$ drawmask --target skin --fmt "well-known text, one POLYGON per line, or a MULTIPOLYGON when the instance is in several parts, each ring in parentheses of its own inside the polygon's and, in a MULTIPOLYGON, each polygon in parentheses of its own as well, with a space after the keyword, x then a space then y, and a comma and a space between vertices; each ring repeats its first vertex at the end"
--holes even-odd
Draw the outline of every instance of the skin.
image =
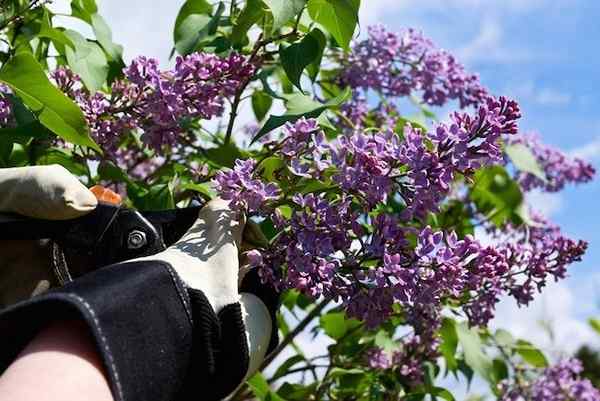
POLYGON ((113 399, 100 359, 96 351, 90 335, 83 323, 74 321, 54 323, 43 330, 26 347, 0 378, 0 401, 72 401, 84 399, 91 401, 112 401, 113 399))

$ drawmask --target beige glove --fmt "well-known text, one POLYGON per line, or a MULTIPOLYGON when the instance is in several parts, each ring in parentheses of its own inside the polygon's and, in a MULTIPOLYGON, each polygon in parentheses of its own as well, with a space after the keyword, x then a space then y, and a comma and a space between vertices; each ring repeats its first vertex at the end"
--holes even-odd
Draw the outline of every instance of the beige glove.
MULTIPOLYGON (((96 197, 68 171, 60 165, 48 165, 17 168, 0 169, 0 212, 13 213, 36 218, 54 220, 70 219, 81 216, 94 210, 97 204, 96 197)), ((0 241, 0 307, 7 306, 18 301, 23 300, 46 290, 56 283, 51 266, 51 248, 48 241, 0 241)))
MULTIPOLYGON (((176 244, 159 254, 145 259, 154 260, 163 260, 171 264, 186 284, 193 288, 202 290, 217 313, 228 304, 240 302, 243 310, 250 355, 249 376, 255 372, 264 358, 273 328, 268 310, 262 301, 252 294, 238 294, 238 284, 240 280, 240 254, 245 225, 244 218, 240 221, 223 200, 213 200, 203 209, 194 225, 176 244)), ((93 210, 97 203, 95 196, 62 166, 53 165, 6 169, 0 170, 0 211, 16 213, 32 217, 47 219, 68 219, 81 216, 93 210)), ((0 303, 8 305, 46 290, 55 283, 50 264, 51 256, 48 244, 43 241, 0 241, 0 303)), ((247 235, 256 238, 256 230, 250 225, 247 235)))
POLYGON ((37 166, 17 168, 0 169, 0 212, 10 212, 41 219, 60 220, 72 219, 86 214, 94 210, 97 205, 96 197, 70 173, 63 167, 59 165, 51 165, 47 166, 37 166))
POLYGON ((250 361, 247 377, 253 375, 258 369, 265 357, 273 329, 268 309, 260 299, 252 294, 238 292, 238 284, 241 280, 240 273, 240 254, 245 229, 245 218, 239 219, 236 213, 230 210, 226 201, 215 199, 207 204, 201 211, 196 222, 180 240, 166 250, 156 255, 142 258, 137 260, 160 260, 168 262, 176 271, 187 286, 202 291, 217 314, 227 305, 240 302, 242 309, 249 349, 250 361))

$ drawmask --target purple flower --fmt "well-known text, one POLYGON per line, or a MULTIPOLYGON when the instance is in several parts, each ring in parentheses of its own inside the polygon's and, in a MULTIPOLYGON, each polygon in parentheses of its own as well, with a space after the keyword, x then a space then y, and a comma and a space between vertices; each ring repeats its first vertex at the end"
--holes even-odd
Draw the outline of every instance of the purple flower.
POLYGON ((252 159, 247 160, 236 160, 234 168, 229 170, 222 170, 217 173, 214 180, 215 187, 221 198, 230 201, 230 207, 235 210, 251 213, 261 211, 268 201, 277 200, 279 196, 279 189, 276 184, 270 183, 266 184, 258 179, 254 178, 254 173, 256 165, 256 161, 252 159))
POLYGON ((383 370, 388 369, 392 366, 391 361, 385 351, 381 348, 377 347, 374 347, 367 350, 365 357, 368 366, 373 369, 379 369, 383 370))
POLYGON ((368 30, 369 34, 368 38, 355 44, 350 54, 340 61, 343 67, 340 78, 342 82, 354 88, 360 88, 366 91, 372 89, 387 97, 409 96, 413 91, 421 92, 423 101, 427 104, 440 106, 453 99, 458 100, 461 108, 484 103, 488 95, 476 75, 467 73, 462 65, 449 53, 436 47, 432 42, 421 33, 412 29, 406 29, 397 34, 389 32, 382 26, 371 26, 368 30))
POLYGON ((550 192, 557 192, 564 188, 565 185, 571 183, 585 183, 591 181, 595 174, 595 168, 589 163, 579 158, 570 156, 553 147, 546 145, 542 143, 538 134, 531 134, 511 137, 510 144, 525 144, 533 153, 536 158, 546 177, 546 182, 532 174, 525 172, 519 171, 517 175, 518 182, 525 191, 529 191, 535 188, 540 188, 545 191, 550 192))

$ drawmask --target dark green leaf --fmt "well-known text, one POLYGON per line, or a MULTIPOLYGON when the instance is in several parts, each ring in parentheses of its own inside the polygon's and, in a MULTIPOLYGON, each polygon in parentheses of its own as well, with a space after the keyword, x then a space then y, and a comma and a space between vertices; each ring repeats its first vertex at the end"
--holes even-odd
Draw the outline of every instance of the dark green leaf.
POLYGON ((347 50, 349 49, 349 44, 354 34, 355 29, 358 22, 358 14, 360 6, 360 0, 308 0, 308 7, 309 14, 314 21, 322 25, 334 38, 341 47, 347 50))
POLYGON ((312 394, 314 394, 318 383, 313 383, 307 386, 298 384, 294 384, 286 382, 281 386, 277 392, 277 394, 284 398, 285 400, 296 401, 304 401, 310 399, 312 394))
POLYGON ((539 368, 548 367, 548 362, 546 358, 542 352, 530 343, 524 340, 517 340, 515 351, 522 357, 524 361, 533 366, 539 368))
POLYGON ((100 89, 107 79, 109 69, 106 57, 101 48, 95 43, 87 40, 77 32, 72 30, 68 30, 64 33, 71 39, 75 46, 75 50, 67 47, 65 50, 67 61, 72 70, 81 77, 82 81, 89 90, 94 92, 100 89))
POLYGON ((349 88, 346 88, 341 94, 323 104, 314 101, 302 95, 294 95, 288 98, 287 104, 288 108, 287 113, 281 116, 275 116, 271 115, 258 133, 254 137, 251 143, 253 143, 271 131, 283 125, 287 122, 294 122, 303 117, 310 118, 318 118, 325 110, 338 107, 351 97, 351 92, 349 88))
POLYGON ((508 378, 509 373, 508 368, 506 364, 503 360, 499 359, 494 359, 493 362, 493 376, 495 383, 499 383, 501 381, 507 378, 508 378))
POLYGON ((58 164, 66 168, 70 172, 76 176, 87 176, 89 172, 87 164, 84 162, 77 162, 69 152, 64 151, 57 149, 45 149, 42 153, 37 156, 36 164, 43 165, 47 165, 58 164))
POLYGON ((236 20, 233 27, 231 37, 231 42, 235 48, 240 48, 247 42, 247 34, 250 29, 264 14, 264 3, 260 0, 247 0, 246 5, 236 20))
POLYGON ((475 176, 475 183, 471 193, 471 198, 475 203, 479 211, 483 213, 493 222, 498 226, 502 226, 506 221, 510 220, 516 223, 520 223, 523 219, 519 215, 521 206, 523 203, 523 197, 519 185, 511 178, 503 167, 499 166, 494 166, 479 170, 475 176))
MULTIPOLYGON (((270 379, 275 380, 284 376, 293 366, 301 362, 305 361, 304 357, 300 355, 294 355, 286 360, 280 365, 270 379)), ((281 395, 285 397, 282 393, 281 395)))
POLYGON ((273 15, 274 22, 273 23, 273 30, 277 30, 283 26, 289 21, 296 16, 303 10, 306 0, 263 0, 265 4, 269 7, 273 15))
POLYGON ((252 96, 252 105, 254 113, 258 121, 262 121, 271 108, 273 102, 272 97, 263 91, 255 91, 252 96))
POLYGON ((231 142, 229 144, 221 146, 217 148, 212 148, 207 150, 206 153, 208 160, 214 163, 219 166, 226 167, 232 167, 237 159, 244 159, 245 155, 231 142))
POLYGON ((536 158, 530 149, 530 148, 523 144, 515 144, 506 146, 505 151, 517 169, 523 172, 529 173, 535 176, 544 182, 548 181, 546 175, 539 164, 536 158))
POLYGON ((212 17, 208 14, 212 11, 212 7, 208 8, 200 4, 196 4, 193 8, 185 8, 189 1, 182 7, 176 21, 174 33, 175 48, 179 54, 186 55, 198 50, 202 41, 208 38, 216 33, 218 26, 219 20, 225 9, 224 3, 220 3, 215 13, 212 17))
POLYGON ((282 44, 279 49, 281 64, 291 82, 302 91, 300 80, 302 73, 306 67, 317 59, 322 52, 321 44, 318 38, 320 30, 314 30, 318 33, 310 33, 304 36, 302 40, 286 47, 282 44))
POLYGON ((79 107, 59 90, 51 84, 43 70, 30 53, 19 53, 6 63, 0 71, 0 81, 8 84, 30 109, 35 113, 42 124, 57 135, 74 144, 90 147, 100 152, 100 148, 93 141, 90 137, 84 116, 79 107))
POLYGON ((147 211, 157 211, 171 209, 175 208, 175 203, 171 184, 158 184, 152 185, 149 189, 145 188, 140 188, 138 185, 128 184, 128 196, 138 210, 147 211))
POLYGON ((319 49, 320 49, 319 53, 315 59, 306 69, 308 74, 310 78, 314 83, 319 73, 323 55, 325 48, 327 44, 327 40, 325 36, 321 30, 315 27, 310 33, 319 43, 319 49))

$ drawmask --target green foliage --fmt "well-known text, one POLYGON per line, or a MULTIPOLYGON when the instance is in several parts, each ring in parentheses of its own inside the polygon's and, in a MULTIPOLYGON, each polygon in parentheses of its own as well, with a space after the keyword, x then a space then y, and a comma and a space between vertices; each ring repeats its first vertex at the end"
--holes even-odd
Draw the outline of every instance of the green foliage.
POLYGON ((65 140, 78 145, 90 147, 100 152, 99 148, 89 136, 87 126, 82 112, 71 100, 50 83, 42 68, 32 55, 25 53, 20 53, 5 63, 0 71, 0 80, 10 86, 21 99, 37 116, 40 123, 65 140))
POLYGON ((88 41, 81 35, 75 31, 69 30, 64 32, 74 45, 74 50, 67 46, 65 49, 67 61, 72 70, 79 75, 87 88, 92 92, 99 90, 103 85, 107 78, 109 69, 106 57, 100 46, 94 42, 88 41))
POLYGON ((212 15, 213 9, 212 5, 204 0, 189 0, 184 3, 177 16, 175 23, 173 36, 176 50, 179 54, 186 55, 195 51, 201 47, 201 43, 215 33, 218 27, 219 20, 225 9, 224 4, 220 2, 216 12, 212 15))
POLYGON ((298 88, 302 90, 300 81, 302 73, 307 66, 317 61, 323 52, 323 43, 319 40, 323 35, 319 29, 315 29, 308 34, 304 36, 302 40, 286 47, 280 46, 280 57, 282 66, 291 82, 298 88))
POLYGON ((297 16, 304 8, 306 0, 263 0, 265 4, 269 7, 273 16, 273 24, 272 29, 276 30, 282 27, 293 18, 297 16))
POLYGON ((481 213, 485 214, 488 219, 497 225, 501 226, 508 222, 519 224, 523 221, 524 217, 523 201, 524 199, 519 186, 509 175, 503 167, 499 166, 494 166, 479 170, 475 176, 475 182, 470 194, 471 198, 475 203, 478 209, 481 213))
POLYGON ((349 44, 354 34, 355 29, 358 23, 358 14, 360 6, 360 0, 308 0, 308 11, 312 19, 323 26, 333 37, 340 46, 346 50, 349 50, 349 44))
POLYGON ((326 110, 338 107, 350 98, 352 92, 347 87, 341 94, 323 104, 317 102, 305 96, 297 94, 288 97, 286 103, 288 111, 283 116, 275 116, 271 115, 260 130, 251 141, 253 143, 268 133, 288 122, 294 122, 303 117, 310 118, 318 118, 326 110))
POLYGON ((546 175, 540 166, 537 160, 530 149, 525 144, 515 144, 506 146, 505 151, 517 169, 523 172, 529 173, 534 175, 544 182, 547 181, 546 175))
POLYGON ((548 366, 548 362, 546 358, 543 353, 529 342, 522 340, 518 340, 515 345, 515 350, 522 358, 525 362, 537 368, 543 368, 548 366))

